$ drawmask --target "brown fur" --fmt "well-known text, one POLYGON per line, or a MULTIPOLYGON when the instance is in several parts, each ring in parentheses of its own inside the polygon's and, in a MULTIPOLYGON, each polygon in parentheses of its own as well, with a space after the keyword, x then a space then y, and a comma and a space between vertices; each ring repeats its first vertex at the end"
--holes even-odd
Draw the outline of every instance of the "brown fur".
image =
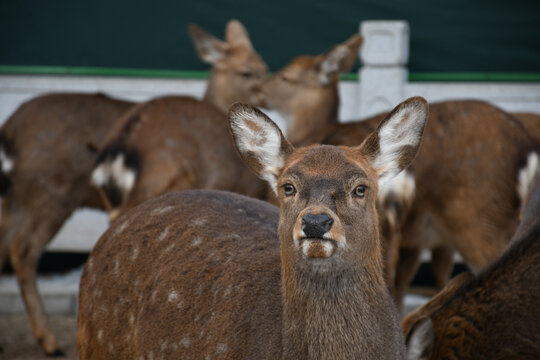
POLYGON ((241 161, 233 149, 228 132, 225 112, 232 102, 241 101, 257 104, 261 101, 260 86, 266 73, 266 65, 252 46, 246 30, 238 21, 232 20, 227 24, 226 41, 219 40, 195 25, 190 25, 189 31, 201 59, 212 64, 212 70, 203 102, 189 97, 172 96, 151 100, 138 106, 118 122, 118 126, 108 135, 103 151, 114 145, 137 153, 140 158, 137 181, 131 192, 122 194, 121 201, 109 212, 112 219, 145 200, 172 190, 200 188, 227 190, 262 198, 266 197, 266 187, 241 161))
POLYGON ((120 144, 128 149, 136 149, 140 157, 141 172, 132 191, 118 210, 122 213, 145 200, 169 191, 191 189, 216 189, 233 191, 254 197, 264 197, 266 190, 265 184, 260 180, 244 165, 232 146, 225 115, 211 104, 190 97, 170 96, 149 101, 135 107, 119 121, 119 127, 112 132, 104 144, 120 144), (133 118, 139 120, 135 126, 130 125, 133 118))
MULTIPOLYGON (((375 206, 378 172, 372 166, 365 147, 313 146, 294 150, 274 124, 256 109, 239 104, 232 107, 229 114, 236 147, 250 167, 266 178, 267 172, 276 174, 280 210, 268 204, 231 193, 201 190, 170 193, 141 204, 116 221, 97 243, 86 265, 81 279, 77 344, 82 359, 130 359, 142 357, 248 359, 398 359, 404 356, 403 338, 397 320, 397 314, 383 279, 377 217, 375 206), (332 217, 335 233, 345 237, 324 240, 334 245, 334 253, 326 259, 311 259, 302 256, 294 234, 305 213, 322 212, 332 217), (363 198, 355 198, 352 191, 360 183, 368 188, 363 198), (284 194, 284 184, 295 184, 295 195, 284 194), (248 122, 256 119, 252 125, 261 128, 254 133, 248 122), (263 141, 248 149, 255 139, 263 141), (271 157, 262 155, 269 150, 271 157), (269 139, 279 139, 280 144, 269 139)), ((423 99, 412 99, 400 106, 416 111, 414 104, 424 109, 416 117, 418 122, 425 122, 427 105, 423 99)), ((415 134, 415 148, 420 144, 421 134, 415 134)))
POLYGON ((22 104, 1 128, 2 135, 12 145, 15 162, 14 168, 8 175, 12 185, 7 194, 2 200, 2 219, 0 227, 0 270, 9 252, 9 257, 16 274, 34 335, 47 355, 58 351, 55 338, 49 327, 46 315, 37 290, 35 280, 36 267, 43 249, 75 209, 82 206, 101 207, 101 203, 94 189, 89 186, 89 177, 97 156, 88 146, 100 145, 116 119, 131 107, 132 103, 109 98, 100 94, 51 94, 37 97, 22 104))
MULTIPOLYGON (((537 181, 537 185, 525 210, 525 220, 520 224, 509 248, 500 258, 477 276, 463 276, 454 280, 439 294, 428 303, 405 318, 403 322, 403 327, 410 344, 418 343, 422 347, 430 349, 424 359, 539 359, 540 353, 540 280, 540 189, 537 181), (417 326, 427 318, 431 320, 431 327, 426 325, 426 331, 434 334, 431 338, 418 333, 417 326)), ((409 356, 410 360, 417 359, 409 356)))
POLYGON ((512 115, 518 119, 522 123, 529 134, 537 143, 540 143, 540 114, 524 113, 513 113, 512 115))
MULTIPOLYGON (((454 248, 461 253, 468 265, 475 269, 483 268, 503 251, 518 223, 520 206, 517 190, 517 176, 520 168, 525 165, 527 154, 536 147, 521 125, 508 114, 493 106, 481 101, 449 101, 430 105, 430 114, 423 145, 413 165, 416 193, 412 203, 398 199, 382 204, 381 210, 382 228, 385 233, 387 260, 387 279, 397 278, 389 285, 394 288, 397 304, 401 303, 403 293, 417 269, 421 248, 434 249, 437 285, 441 288, 449 278, 453 263, 452 259, 454 248), (399 223, 386 225, 385 213, 397 211, 399 223), (398 251, 400 252, 398 264, 393 266, 398 251)), ((290 120, 288 136, 299 144, 324 143, 336 145, 353 145, 361 143, 386 115, 382 114, 359 122, 342 124, 337 122, 337 109, 339 102, 337 78, 330 84, 323 85, 316 82, 319 69, 316 64, 322 55, 311 57, 304 56, 297 58, 270 78, 263 87, 267 104, 281 113, 290 120), (283 81, 283 76, 290 77, 295 81, 283 81)))

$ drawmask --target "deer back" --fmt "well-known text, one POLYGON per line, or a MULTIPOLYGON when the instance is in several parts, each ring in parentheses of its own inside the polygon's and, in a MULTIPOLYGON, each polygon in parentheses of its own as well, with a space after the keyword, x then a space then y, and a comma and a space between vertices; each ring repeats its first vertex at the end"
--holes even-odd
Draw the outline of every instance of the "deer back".
POLYGON ((199 188, 229 190, 248 195, 262 197, 265 192, 265 185, 242 162, 232 146, 225 116, 221 111, 209 103, 189 97, 163 97, 138 105, 118 122, 118 126, 110 133, 98 160, 98 166, 94 173, 94 183, 103 183, 103 179, 110 175, 110 183, 105 183, 104 188, 109 198, 113 200, 112 205, 122 212, 147 199, 167 191, 199 188), (115 165, 120 159, 121 169, 115 173, 115 165))
MULTIPOLYGON (((37 197, 41 196, 44 188, 47 193, 65 199, 61 201, 80 201, 90 189, 88 185, 90 170, 95 162, 97 149, 103 142, 108 131, 112 128, 115 121, 133 105, 133 103, 110 98, 101 94, 65 94, 60 93, 44 95, 34 98, 21 105, 2 127, 1 132, 4 143, 9 145, 3 148, 4 154, 2 166, 15 186, 11 190, 19 202, 31 202, 37 197), (79 184, 77 194, 67 194, 68 188, 79 184), (5 166, 8 158, 13 163, 8 170, 5 166), (36 184, 36 174, 40 175, 36 184)), ((88 205, 100 206, 97 198, 88 205)))
POLYGON ((114 358, 125 359, 153 357, 202 359, 206 357, 227 359, 272 358, 279 352, 281 319, 279 248, 277 232, 278 208, 263 202, 230 193, 214 191, 184 191, 165 195, 146 202, 119 219, 100 239, 86 265, 81 280, 78 343, 82 359, 114 358))

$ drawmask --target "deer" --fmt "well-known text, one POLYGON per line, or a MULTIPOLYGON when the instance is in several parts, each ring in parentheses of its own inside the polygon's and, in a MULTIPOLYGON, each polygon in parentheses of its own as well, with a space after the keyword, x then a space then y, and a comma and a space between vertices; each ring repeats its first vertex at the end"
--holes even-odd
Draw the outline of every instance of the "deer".
POLYGON ((2 213, 0 225, 0 270, 8 257, 15 272, 34 336, 46 355, 60 356, 64 353, 59 349, 54 335, 51 330, 36 284, 36 270, 43 249, 75 210, 80 207, 101 208, 101 202, 97 193, 89 184, 89 177, 96 159, 96 144, 100 144, 111 129, 114 121, 130 108, 134 103, 111 98, 101 94, 81 94, 55 93, 36 97, 22 104, 7 120, 0 129, 0 191, 2 198, 2 213))
MULTIPOLYGON (((35 98, 23 104, 6 122, 0 130, 1 147, 0 152, 0 186, 2 193, 2 219, 0 225, 0 269, 8 256, 16 274, 34 336, 46 355, 59 355, 63 354, 49 325, 46 313, 36 286, 36 269, 43 249, 52 239, 62 225, 77 208, 84 207, 107 210, 107 203, 103 201, 103 193, 91 186, 92 174, 101 149, 112 131, 119 127, 124 115, 139 104, 113 99, 101 94, 50 94, 35 98)), ((255 101, 258 95, 252 91, 262 76, 265 65, 254 51, 238 45, 246 42, 247 34, 242 24, 236 20, 231 20, 226 27, 227 41, 220 41, 196 25, 190 25, 188 30, 202 59, 213 64, 205 97, 207 104, 214 104, 216 108, 225 109, 223 104, 234 100, 255 101)), ((204 110, 203 115, 215 116, 217 109, 204 110)), ((196 102, 190 98, 187 103, 196 102)), ((131 152, 128 161, 133 159, 131 152)))
POLYGON ((521 222, 516 231, 507 250, 487 268, 476 275, 466 272, 459 275, 448 283, 446 287, 426 304, 408 315, 403 321, 403 330, 407 337, 407 360, 432 359, 536 359, 540 357, 540 283, 540 171, 536 175, 535 185, 525 206, 521 222))
POLYGON ((145 202, 122 215, 99 240, 83 270, 80 289, 77 346, 81 359, 175 358, 206 359, 401 359, 405 356, 403 337, 394 305, 383 277, 376 205, 377 194, 390 178, 411 162, 420 144, 428 110, 426 100, 416 97, 401 103, 363 143, 352 147, 322 145, 294 148, 271 119, 254 107, 239 103, 232 105, 228 115, 233 142, 240 156, 257 175, 266 181, 278 197, 280 207, 238 194, 214 190, 192 190, 168 193, 145 202))
MULTIPOLYGON (((522 125, 509 114, 483 101, 457 100, 430 104, 430 113, 424 143, 412 165, 396 177, 383 191, 378 201, 385 248, 386 278, 398 306, 417 269, 422 249, 431 249, 437 287, 442 289, 450 277, 454 252, 458 251, 474 272, 484 268, 504 250, 519 222, 520 207, 527 194, 520 189, 529 189, 530 178, 525 175, 534 172, 539 152, 522 125)), ((308 145, 314 143, 337 145, 352 145, 364 139, 387 114, 377 115, 364 120, 345 123, 338 123, 339 94, 338 89, 338 74, 347 70, 358 53, 356 44, 361 43, 361 36, 355 35, 346 41, 317 56, 298 56, 266 81, 262 89, 267 107, 278 111, 288 122, 287 135, 294 145, 308 145)))
POLYGON ((230 142, 226 117, 226 110, 231 103, 241 101, 256 105, 262 104, 260 88, 267 70, 266 65, 254 49, 246 31, 240 23, 236 21, 228 24, 225 43, 191 25, 189 31, 201 59, 213 65, 211 75, 203 101, 183 96, 167 96, 150 100, 135 107, 120 120, 105 141, 92 174, 92 184, 99 190, 112 222, 124 212, 143 201, 168 191, 201 188, 228 190, 263 199, 268 191, 264 182, 256 177, 241 161, 230 142))

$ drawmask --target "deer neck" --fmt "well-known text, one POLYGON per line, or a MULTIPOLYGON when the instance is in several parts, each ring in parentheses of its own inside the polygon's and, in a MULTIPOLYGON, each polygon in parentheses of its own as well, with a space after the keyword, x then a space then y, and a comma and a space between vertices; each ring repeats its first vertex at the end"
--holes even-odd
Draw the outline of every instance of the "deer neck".
POLYGON ((322 89, 316 94, 310 95, 308 99, 304 98, 293 104, 291 113, 289 114, 290 124, 287 130, 287 136, 289 140, 293 145, 318 142, 317 138, 321 136, 321 134, 325 133, 338 122, 339 96, 337 83, 322 89))
POLYGON ((296 270, 285 261, 282 265, 283 317, 282 335, 283 339, 283 359, 353 359, 374 358, 370 349, 377 347, 373 339, 373 325, 382 322, 377 314, 385 311, 383 307, 377 306, 387 295, 382 275, 360 266, 355 269, 349 269, 340 273, 308 274, 296 270))
POLYGON ((211 103, 225 113, 227 112, 230 105, 230 101, 223 95, 227 93, 227 90, 223 80, 224 76, 220 74, 218 70, 212 69, 209 79, 208 79, 206 91, 203 99, 207 102, 211 103))

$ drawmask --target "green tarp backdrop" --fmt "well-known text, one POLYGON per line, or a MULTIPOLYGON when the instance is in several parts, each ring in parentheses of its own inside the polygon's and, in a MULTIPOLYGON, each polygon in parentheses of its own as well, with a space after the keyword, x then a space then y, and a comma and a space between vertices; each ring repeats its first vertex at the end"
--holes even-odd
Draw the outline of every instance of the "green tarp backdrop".
POLYGON ((465 0, 443 1, 433 0, 403 1, 399 0, 269 1, 246 0, 226 1, 213 0, 175 1, 95 1, 61 0, 46 1, 7 0, 0 2, 0 65, 24 65, 186 70, 207 70, 207 66, 198 60, 185 28, 191 22, 196 23, 215 35, 222 37, 227 19, 236 18, 243 22, 250 33, 253 44, 274 71, 298 54, 319 54, 357 31, 361 20, 409 20, 411 30, 410 61, 410 72, 517 72, 540 73, 540 0, 499 0, 485 1, 465 0))

